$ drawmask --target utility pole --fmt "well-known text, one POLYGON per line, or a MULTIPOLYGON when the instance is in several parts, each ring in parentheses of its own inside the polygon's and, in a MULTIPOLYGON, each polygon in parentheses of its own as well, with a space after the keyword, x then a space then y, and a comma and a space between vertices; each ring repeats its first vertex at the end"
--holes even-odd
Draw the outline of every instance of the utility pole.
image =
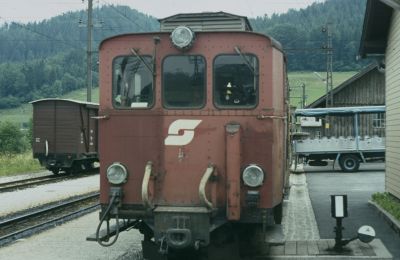
POLYGON ((303 82, 301 86, 302 88, 302 108, 305 108, 306 104, 306 86, 303 82))
MULTIPOLYGON (((331 25, 333 25, 329 22, 322 28, 322 32, 327 34, 326 35, 326 45, 323 47, 326 51, 326 70, 327 68, 326 77, 326 108, 331 107, 333 107, 333 83, 332 79, 333 67, 333 57, 332 36, 331 25)), ((330 131, 330 117, 327 115, 325 118, 325 126, 324 130, 326 137, 330 131)))
POLYGON ((289 92, 288 97, 289 95, 289 101, 292 98, 297 98, 302 100, 299 103, 301 107, 301 108, 305 108, 306 104, 307 95, 306 94, 306 85, 304 83, 300 83, 302 84, 294 87, 289 87, 289 92), (299 96, 292 96, 290 95, 290 91, 295 90, 297 88, 302 88, 302 94, 299 96))
POLYGON ((326 33, 326 46, 325 44, 324 48, 326 51, 326 66, 327 70, 326 79, 326 107, 333 107, 333 80, 332 76, 333 72, 333 54, 332 37, 332 33, 331 28, 332 24, 328 22, 322 29, 322 33, 326 33))
POLYGON ((91 98, 92 82, 93 84, 92 77, 92 31, 93 25, 92 18, 93 0, 88 0, 88 11, 87 32, 87 101, 91 103, 91 98))

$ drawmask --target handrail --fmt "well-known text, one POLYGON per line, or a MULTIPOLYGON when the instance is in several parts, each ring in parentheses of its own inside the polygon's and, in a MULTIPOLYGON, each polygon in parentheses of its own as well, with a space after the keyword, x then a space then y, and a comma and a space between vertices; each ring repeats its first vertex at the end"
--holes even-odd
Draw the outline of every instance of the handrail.
POLYGON ((91 119, 98 120, 100 120, 109 119, 109 115, 100 115, 98 116, 92 116, 91 119))
POLYGON ((145 168, 145 171, 142 184, 142 199, 144 206, 148 209, 153 209, 154 207, 154 206, 150 201, 149 196, 148 185, 149 187, 150 178, 152 174, 152 169, 153 163, 150 161, 148 161, 145 168))
POLYGON ((204 204, 210 209, 214 208, 213 207, 212 202, 210 202, 207 198, 205 188, 207 183, 209 179, 212 175, 214 171, 214 166, 210 165, 206 170, 200 182, 199 189, 199 193, 200 201, 204 204))
POLYGON ((49 150, 48 141, 46 138, 45 143, 45 156, 47 157, 49 153, 49 150))

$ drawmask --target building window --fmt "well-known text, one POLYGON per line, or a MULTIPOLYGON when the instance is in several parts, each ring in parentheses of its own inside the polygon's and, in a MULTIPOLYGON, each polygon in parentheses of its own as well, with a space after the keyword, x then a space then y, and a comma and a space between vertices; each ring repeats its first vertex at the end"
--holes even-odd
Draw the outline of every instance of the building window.
POLYGON ((258 98, 258 61, 256 56, 247 54, 242 56, 238 55, 220 55, 215 58, 214 63, 214 81, 213 92, 215 105, 220 108, 253 108, 256 106, 258 98))
POLYGON ((206 95, 206 84, 205 86, 206 78, 206 63, 204 57, 197 55, 181 55, 177 56, 169 56, 164 59, 163 64, 163 105, 167 108, 187 109, 200 108, 205 105, 206 95))
POLYGON ((373 117, 373 128, 382 129, 380 128, 385 128, 385 114, 383 113, 377 113, 379 114, 374 114, 373 117))

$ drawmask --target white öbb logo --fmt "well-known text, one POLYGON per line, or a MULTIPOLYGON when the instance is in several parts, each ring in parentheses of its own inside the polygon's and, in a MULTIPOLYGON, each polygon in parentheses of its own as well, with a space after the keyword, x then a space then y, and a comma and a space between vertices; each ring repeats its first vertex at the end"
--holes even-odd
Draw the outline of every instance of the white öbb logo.
POLYGON ((192 120, 180 119, 171 123, 168 130, 168 135, 165 140, 165 145, 168 145, 181 146, 189 144, 192 140, 194 136, 194 129, 200 124, 202 120, 192 120), (183 135, 179 135, 179 130, 184 130, 183 135))

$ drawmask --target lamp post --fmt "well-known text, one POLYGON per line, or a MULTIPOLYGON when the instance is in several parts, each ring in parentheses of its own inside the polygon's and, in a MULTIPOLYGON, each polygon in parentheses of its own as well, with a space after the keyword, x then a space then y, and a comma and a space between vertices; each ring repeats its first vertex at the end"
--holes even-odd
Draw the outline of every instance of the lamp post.
POLYGON ((347 205, 347 195, 331 195, 331 216, 336 219, 336 227, 334 228, 335 236, 335 243, 334 250, 338 251, 342 251, 343 249, 342 236, 343 238, 342 232, 344 229, 342 226, 342 220, 343 218, 348 216, 347 205))
POLYGON ((365 243, 370 243, 374 239, 376 234, 374 229, 370 226, 362 226, 358 229, 357 236, 350 239, 343 239, 343 235, 342 232, 344 229, 342 225, 342 219, 348 216, 348 212, 347 208, 348 206, 347 199, 347 195, 331 195, 331 216, 336 219, 336 226, 334 227, 335 237, 335 244, 333 250, 340 252, 344 251, 343 247, 352 241, 358 239, 365 243))

